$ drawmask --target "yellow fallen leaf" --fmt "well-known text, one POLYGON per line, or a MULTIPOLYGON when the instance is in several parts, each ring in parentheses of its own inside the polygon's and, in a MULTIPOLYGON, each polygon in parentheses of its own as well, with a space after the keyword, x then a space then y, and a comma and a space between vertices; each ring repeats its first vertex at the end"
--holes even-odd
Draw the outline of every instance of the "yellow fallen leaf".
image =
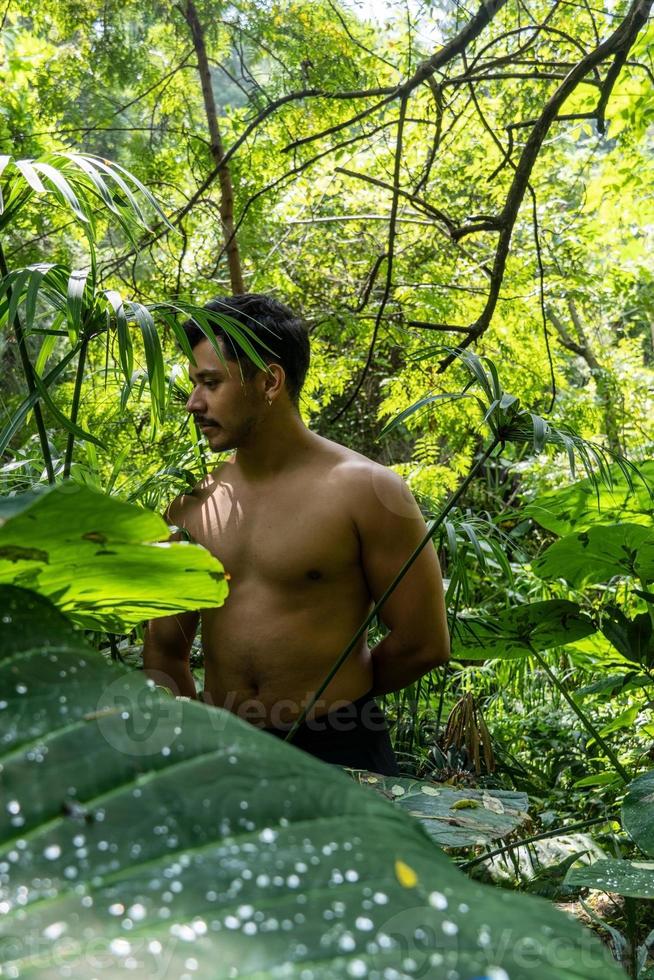
POLYGON ((450 808, 457 810, 472 808, 479 808, 480 806, 479 801, 472 799, 461 799, 452 804, 450 808))
POLYGON ((399 859, 395 861, 395 870, 396 876, 400 884, 406 888, 411 888, 415 887, 418 881, 418 876, 414 870, 404 862, 399 859))

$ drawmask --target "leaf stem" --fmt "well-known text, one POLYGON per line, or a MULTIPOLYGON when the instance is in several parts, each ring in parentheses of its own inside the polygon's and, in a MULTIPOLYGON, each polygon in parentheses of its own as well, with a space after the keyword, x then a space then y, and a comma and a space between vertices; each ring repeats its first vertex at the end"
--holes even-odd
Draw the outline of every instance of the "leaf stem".
MULTIPOLYGON (((17 310, 14 317, 14 330, 26 384, 30 395, 34 395, 36 391, 33 372, 34 370, 28 355, 25 337, 17 310)), ((34 416, 49 484, 53 484, 55 480, 54 468, 45 425, 40 405, 38 401, 33 406, 34 416)), ((0 272, 5 278, 9 273, 2 245, 0 242, 0 272)), ((7 299, 11 300, 12 291, 10 286, 7 290, 7 299)))
POLYGON ((577 704, 561 682, 550 668, 545 659, 533 646, 529 644, 530 653, 535 657, 550 680, 597 743, 603 750, 606 756, 611 762, 616 772, 626 785, 630 782, 630 777, 615 753, 603 738, 590 720, 577 704))
POLYGON ((521 846, 529 844, 561 834, 565 834, 603 823, 609 822, 612 818, 607 816, 585 820, 566 827, 558 827, 509 843, 471 859, 458 866, 462 870, 467 870, 483 862, 521 846))
POLYGON ((626 923, 626 936, 628 944, 628 961, 627 966, 631 980, 638 980, 639 971, 638 964, 638 948, 637 911, 636 900, 632 897, 624 896, 624 908, 626 923))
MULTIPOLYGON (((73 395, 70 414, 70 421, 75 425, 77 420, 81 395, 81 391, 84 375, 85 365, 88 343, 88 337, 83 337, 80 348, 73 395)), ((70 475, 72 465, 73 453, 75 442, 75 433, 70 429, 68 436, 63 471, 63 477, 67 479, 70 475)))
POLYGON ((495 437, 459 487, 452 495, 421 541, 404 563, 393 580, 383 593, 354 634, 318 688, 285 737, 284 741, 290 741, 310 710, 367 630, 379 611, 434 535, 448 514, 456 504, 487 460, 500 443, 500 438, 495 437))

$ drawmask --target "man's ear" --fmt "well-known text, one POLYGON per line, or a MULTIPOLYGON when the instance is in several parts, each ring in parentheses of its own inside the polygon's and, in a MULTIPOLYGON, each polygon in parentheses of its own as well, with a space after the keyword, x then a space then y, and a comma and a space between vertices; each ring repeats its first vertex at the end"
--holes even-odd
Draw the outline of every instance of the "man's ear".
POLYGON ((280 364, 273 362, 268 365, 268 371, 263 373, 263 393, 267 400, 273 401, 280 395, 285 383, 285 373, 284 369, 280 364))

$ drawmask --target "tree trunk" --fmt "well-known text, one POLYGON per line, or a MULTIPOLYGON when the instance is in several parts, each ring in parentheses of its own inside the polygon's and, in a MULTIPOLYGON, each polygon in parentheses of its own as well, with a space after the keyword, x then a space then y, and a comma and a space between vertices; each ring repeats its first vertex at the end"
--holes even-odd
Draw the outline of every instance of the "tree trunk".
POLYGON ((611 371, 601 365, 589 343, 578 312, 572 300, 568 298, 567 303, 573 325, 574 325, 578 340, 576 341, 571 338, 564 324, 553 310, 548 310, 548 317, 558 332, 561 343, 567 349, 581 357, 586 363, 595 382, 597 397, 602 409, 605 433, 608 447, 612 452, 621 453, 622 449, 619 432, 619 426, 615 406, 615 398, 620 394, 611 371))
POLYGON ((219 167, 224 157, 224 149, 220 132, 211 79, 211 72, 208 60, 203 29, 193 0, 186 0, 179 7, 190 29, 195 50, 210 138, 211 152, 215 163, 219 168, 218 175, 221 194, 220 211, 232 291, 235 295, 246 292, 243 283, 240 255, 234 229, 234 200, 231 176, 228 166, 219 167))

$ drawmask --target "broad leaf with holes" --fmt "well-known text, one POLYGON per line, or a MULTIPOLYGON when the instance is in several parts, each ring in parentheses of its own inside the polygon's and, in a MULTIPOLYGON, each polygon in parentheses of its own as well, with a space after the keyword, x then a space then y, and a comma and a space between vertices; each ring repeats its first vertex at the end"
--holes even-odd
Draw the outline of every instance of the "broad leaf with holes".
POLYGON ((589 584, 605 582, 617 576, 627 576, 646 581, 654 581, 654 528, 633 524, 594 525, 585 531, 568 535, 553 544, 532 563, 532 570, 541 578, 547 580, 562 579, 575 588, 582 588, 589 584))
POLYGON ((540 651, 550 649, 580 640, 596 631, 595 625, 589 617, 582 613, 575 602, 557 599, 518 605, 492 617, 461 616, 457 618, 452 636, 452 655, 461 659, 488 659, 492 658, 513 659, 527 656, 532 649, 540 651))
POLYGON ((122 631, 146 619, 191 609, 221 606, 228 592, 222 564, 203 547, 185 542, 168 543, 169 529, 161 517, 149 511, 69 482, 40 493, 30 493, 0 500, 0 582, 28 588, 47 597, 78 623, 87 627, 122 631))
POLYGON ((631 782, 624 800, 622 810, 622 821, 625 829, 642 851, 654 858, 654 770, 640 776, 631 782))
POLYGON ((654 862, 613 859, 601 859, 588 866, 580 866, 570 869, 563 883, 571 887, 585 887, 635 898, 650 899, 654 898, 654 862))
POLYGON ((648 612, 638 614, 632 619, 626 616, 619 607, 607 606, 602 621, 602 633, 622 655, 625 659, 647 666, 654 664, 654 639, 652 621, 648 612))
POLYGON ((526 794, 500 790, 456 789, 447 785, 404 777, 388 777, 366 771, 348 770, 358 784, 367 786, 420 820, 429 834, 438 844, 452 848, 489 844, 510 834, 528 819, 528 799, 526 794))
MULTIPOLYGON (((602 859, 589 866, 572 868, 566 878, 566 884, 602 890, 633 898, 654 899, 654 861, 640 860, 602 859)), ((630 783, 622 808, 622 821, 624 828, 645 854, 654 857, 654 770, 638 777, 630 783)))
POLYGON ((524 508, 524 512, 543 527, 561 536, 587 529, 596 524, 623 522, 650 526, 654 525, 654 459, 637 465, 638 473, 629 471, 629 481, 622 469, 616 465, 607 468, 611 478, 611 487, 602 482, 592 482, 587 478, 565 487, 541 494, 524 508))
MULTIPOLYGON (((102 955, 102 969, 112 976, 130 969, 136 977, 163 971, 171 977, 195 970, 198 976, 278 976, 327 980, 337 976, 434 975, 482 976, 503 971, 514 980, 608 980, 622 976, 596 940, 545 902, 471 882, 453 866, 416 820, 338 771, 216 707, 163 697, 134 672, 113 668, 51 620, 48 650, 18 643, 11 624, 0 624, 0 678, 3 738, 0 748, 0 865, 3 884, 0 947, 7 975, 47 979, 89 976, 89 957, 102 955)), ((16 599, 0 592, 0 602, 9 608, 16 599)))

